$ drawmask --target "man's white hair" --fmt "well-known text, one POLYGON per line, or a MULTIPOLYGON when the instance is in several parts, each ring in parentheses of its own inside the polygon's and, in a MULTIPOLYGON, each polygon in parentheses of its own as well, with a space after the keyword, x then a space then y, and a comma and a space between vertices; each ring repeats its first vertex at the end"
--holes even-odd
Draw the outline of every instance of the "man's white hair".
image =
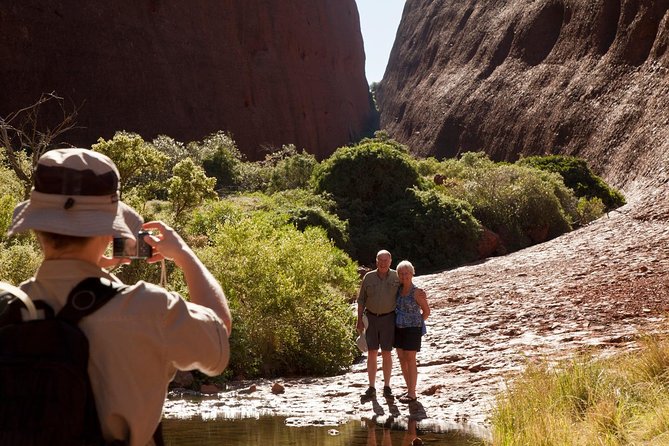
POLYGON ((392 258, 391 253, 387 250, 379 250, 376 256, 377 261, 382 255, 387 255, 391 258, 392 258))

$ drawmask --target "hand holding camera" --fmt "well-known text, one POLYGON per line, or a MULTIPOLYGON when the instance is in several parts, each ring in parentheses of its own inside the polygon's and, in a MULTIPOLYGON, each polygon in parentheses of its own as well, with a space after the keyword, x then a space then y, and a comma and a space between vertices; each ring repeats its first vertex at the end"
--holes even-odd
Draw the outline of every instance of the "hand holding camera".
POLYGON ((113 258, 119 258, 142 259, 147 259, 153 256, 153 251, 152 246, 147 243, 144 239, 145 235, 150 235, 149 231, 140 230, 136 236, 136 241, 125 238, 113 238, 113 258))

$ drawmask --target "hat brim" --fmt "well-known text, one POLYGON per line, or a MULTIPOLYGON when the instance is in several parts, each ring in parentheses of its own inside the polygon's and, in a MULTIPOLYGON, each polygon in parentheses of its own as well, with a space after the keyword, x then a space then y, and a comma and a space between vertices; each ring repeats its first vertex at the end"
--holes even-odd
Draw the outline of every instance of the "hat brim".
POLYGON ((129 238, 134 240, 143 223, 142 217, 131 207, 120 201, 111 201, 102 197, 80 196, 72 197, 44 194, 33 191, 31 195, 31 199, 20 203, 15 207, 11 226, 8 231, 9 236, 31 229, 65 235, 85 237, 107 235, 115 237, 129 238), (75 204, 69 208, 64 207, 63 202, 71 197, 75 204))
POLYGON ((362 334, 358 336, 356 340, 356 344, 359 350, 364 353, 368 351, 368 348, 366 340, 366 333, 363 332, 362 334))

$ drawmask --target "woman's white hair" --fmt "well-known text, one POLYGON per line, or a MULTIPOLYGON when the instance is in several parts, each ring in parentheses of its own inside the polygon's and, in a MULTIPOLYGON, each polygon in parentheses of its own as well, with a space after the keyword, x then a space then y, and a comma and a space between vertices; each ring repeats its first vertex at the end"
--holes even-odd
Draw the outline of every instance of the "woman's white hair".
POLYGON ((415 271, 414 267, 411 262, 407 260, 403 260, 397 265, 396 270, 398 272, 402 270, 407 269, 411 271, 412 275, 415 275, 415 271))

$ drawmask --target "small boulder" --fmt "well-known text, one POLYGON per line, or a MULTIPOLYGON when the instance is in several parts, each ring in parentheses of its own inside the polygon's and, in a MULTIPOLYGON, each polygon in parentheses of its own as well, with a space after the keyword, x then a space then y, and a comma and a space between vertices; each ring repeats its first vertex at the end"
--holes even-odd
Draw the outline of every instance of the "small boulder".
POLYGON ((274 383, 271 389, 271 392, 276 395, 285 393, 285 387, 281 384, 277 382, 275 383, 274 383))

